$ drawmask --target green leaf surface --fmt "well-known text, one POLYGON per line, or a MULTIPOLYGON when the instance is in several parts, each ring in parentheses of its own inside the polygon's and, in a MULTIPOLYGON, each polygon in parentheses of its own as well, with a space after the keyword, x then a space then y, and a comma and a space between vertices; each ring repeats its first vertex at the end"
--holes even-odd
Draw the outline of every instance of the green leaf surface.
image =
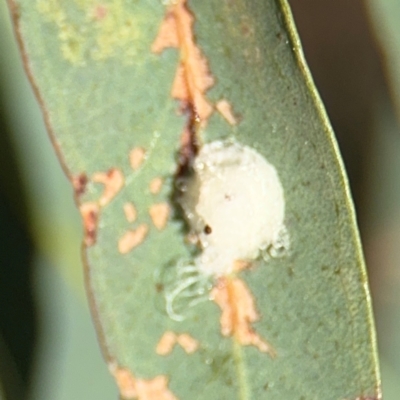
POLYGON ((195 39, 206 58, 216 83, 207 94, 212 104, 223 98, 229 101, 241 122, 231 127, 218 113, 213 113, 206 127, 200 131, 201 141, 230 138, 256 149, 277 169, 284 190, 286 205, 285 223, 290 237, 290 251, 282 257, 256 261, 253 267, 240 275, 252 293, 261 317, 253 326, 257 333, 274 346, 278 357, 273 358, 251 346, 242 346, 230 337, 222 337, 219 321, 221 312, 214 302, 206 300, 194 306, 183 301, 179 309, 186 319, 176 322, 165 312, 165 295, 179 280, 176 264, 192 257, 192 249, 185 240, 184 224, 175 209, 164 230, 156 230, 149 215, 149 207, 155 203, 171 202, 181 134, 186 124, 186 117, 177 113, 178 103, 169 96, 179 59, 177 49, 167 49, 160 55, 152 54, 151 48, 167 9, 160 1, 110 1, 99 4, 88 0, 15 0, 12 6, 27 65, 43 107, 47 124, 70 178, 85 174, 89 179, 79 203, 98 201, 104 187, 90 179, 95 173, 117 168, 124 174, 125 184, 112 201, 101 209, 95 244, 86 249, 88 288, 99 333, 108 361, 129 369, 136 378, 150 380, 160 375, 168 376, 168 389, 179 399, 358 399, 379 397, 379 381, 372 316, 364 266, 346 179, 330 126, 305 64, 287 3, 282 0, 189 1, 189 7, 195 17, 195 39), (168 356, 159 356, 154 349, 166 330, 190 333, 200 344, 198 351, 188 355, 178 345, 168 356), (128 229, 137 229, 143 223, 150 228, 144 242, 127 254, 118 252, 118 241, 128 229), (138 170, 131 170, 128 153, 136 146, 145 149, 148 157, 138 170), (125 202, 133 202, 138 213, 136 221, 128 223, 123 210, 125 202), (149 189, 150 181, 158 176, 165 182, 160 193, 153 195, 149 189))

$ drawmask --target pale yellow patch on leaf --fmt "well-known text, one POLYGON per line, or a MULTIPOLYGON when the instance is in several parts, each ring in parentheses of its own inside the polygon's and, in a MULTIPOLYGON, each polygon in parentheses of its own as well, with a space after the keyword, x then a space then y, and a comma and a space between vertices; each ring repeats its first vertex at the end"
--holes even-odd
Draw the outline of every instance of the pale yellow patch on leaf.
POLYGON ((122 1, 113 1, 104 6, 97 5, 88 12, 88 22, 90 18, 94 19, 94 29, 96 41, 96 47, 91 49, 91 55, 94 60, 105 60, 118 54, 123 55, 123 61, 127 64, 131 64, 137 54, 136 46, 133 46, 132 43, 138 43, 142 35, 141 30, 143 23, 140 16, 129 12, 122 1))
POLYGON ((226 120, 230 125, 236 125, 237 121, 233 113, 231 105, 227 100, 223 99, 216 103, 216 108, 220 113, 226 120))
POLYGON ((143 148, 139 147, 136 147, 131 150, 129 154, 130 164, 133 170, 138 170, 142 164, 145 159, 146 153, 146 152, 143 148))
POLYGON ((160 230, 164 229, 168 220, 170 209, 169 205, 166 203, 160 203, 150 206, 149 210, 149 214, 155 227, 159 230, 160 230))
POLYGON ((150 193, 154 195, 159 193, 161 190, 163 183, 163 179, 159 177, 158 177, 151 179, 149 186, 150 193))
POLYGON ((126 254, 130 252, 134 248, 138 246, 143 242, 147 235, 149 227, 145 224, 141 224, 134 230, 129 230, 119 239, 118 244, 118 249, 121 254, 126 254))
POLYGON ((150 16, 139 13, 130 12, 123 1, 118 0, 98 2, 90 0, 71 0, 67 2, 60 0, 37 0, 37 9, 46 21, 54 23, 58 31, 56 36, 59 42, 62 56, 73 65, 85 65, 88 58, 99 61, 117 57, 125 64, 132 64, 137 56, 143 34, 143 27, 147 22, 150 16), (138 44, 134 47, 132 43, 138 44), (79 25, 75 21, 80 21, 79 25))
POLYGON ((221 308, 222 313, 220 318, 221 332, 223 336, 232 336, 242 345, 251 345, 256 347, 259 351, 268 353, 273 357, 276 355, 274 350, 269 343, 260 337, 252 328, 251 324, 260 318, 256 310, 254 300, 249 290, 243 281, 238 278, 225 277, 220 278, 216 286, 212 289, 211 296, 212 300, 221 308))
POLYGON ((177 343, 184 349, 186 353, 191 354, 195 352, 199 347, 199 342, 190 335, 186 333, 184 333, 177 336, 177 343))
POLYGON ((84 229, 84 242, 86 246, 92 246, 96 241, 97 228, 99 211, 99 206, 97 202, 88 202, 80 204, 79 208, 83 221, 84 229))
POLYGON ((163 356, 167 355, 171 353, 176 343, 177 339, 177 337, 175 333, 171 331, 166 331, 161 338, 157 344, 156 349, 156 353, 163 356))
POLYGON ((79 27, 71 21, 67 12, 66 7, 61 4, 60 0, 38 0, 36 4, 39 12, 49 21, 53 22, 58 29, 58 34, 57 36, 60 43, 60 49, 64 59, 75 65, 84 65, 84 57, 86 28, 82 26, 79 27))
POLYGON ((133 203, 129 202, 128 202, 123 205, 124 212, 127 220, 127 221, 132 223, 133 222, 136 220, 137 216, 137 211, 133 203))
POLYGON ((152 379, 138 379, 126 368, 117 367, 114 363, 109 366, 110 371, 114 377, 120 392, 121 398, 128 400, 132 399, 143 400, 178 400, 176 396, 169 390, 167 377, 163 375, 159 375, 152 379))

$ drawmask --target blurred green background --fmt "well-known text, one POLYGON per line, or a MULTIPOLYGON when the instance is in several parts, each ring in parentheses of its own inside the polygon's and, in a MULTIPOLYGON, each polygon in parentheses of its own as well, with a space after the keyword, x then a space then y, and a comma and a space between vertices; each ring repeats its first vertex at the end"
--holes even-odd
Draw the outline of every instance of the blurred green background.
MULTIPOLYGON (((117 399, 117 390, 101 357, 85 298, 80 250, 82 235, 80 218, 73 203, 72 190, 57 160, 44 126, 41 114, 28 81, 24 73, 5 2, 0 1, 0 299, 0 399, 62 400, 67 399, 88 400, 117 399)), ((396 0, 290 0, 309 64, 338 138, 349 176, 357 211, 370 279, 377 327, 385 400, 398 400, 400 396, 400 130, 400 2, 396 0)))

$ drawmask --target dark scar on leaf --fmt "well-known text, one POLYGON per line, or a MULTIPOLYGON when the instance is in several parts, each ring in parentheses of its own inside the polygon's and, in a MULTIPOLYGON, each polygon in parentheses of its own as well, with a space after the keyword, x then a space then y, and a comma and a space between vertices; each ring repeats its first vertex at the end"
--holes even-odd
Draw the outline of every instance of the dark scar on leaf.
POLYGON ((201 122, 198 114, 193 103, 191 102, 187 102, 182 105, 181 109, 182 113, 187 114, 187 123, 185 128, 185 132, 188 136, 188 139, 186 143, 182 145, 179 155, 179 162, 178 169, 176 174, 177 178, 182 178, 186 177, 191 173, 193 162, 198 153, 199 149, 199 144, 197 138, 197 133, 201 122))
POLYGON ((88 182, 88 178, 86 174, 84 173, 79 174, 79 175, 72 178, 72 182, 75 194, 78 197, 84 194, 86 190, 86 187, 88 182))

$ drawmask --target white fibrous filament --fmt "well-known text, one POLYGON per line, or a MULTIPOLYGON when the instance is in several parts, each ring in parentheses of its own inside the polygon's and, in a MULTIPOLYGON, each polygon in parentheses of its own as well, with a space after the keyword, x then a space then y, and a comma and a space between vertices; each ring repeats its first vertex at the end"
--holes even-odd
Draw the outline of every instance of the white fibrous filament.
POLYGON ((215 141, 203 146, 194 161, 193 174, 187 181, 186 188, 180 201, 189 225, 198 238, 202 253, 193 261, 199 272, 207 276, 218 277, 232 273, 236 261, 251 261, 257 258, 262 250, 282 246, 282 236, 287 247, 288 238, 284 226, 285 205, 284 194, 276 169, 260 154, 252 148, 230 141, 215 141))

